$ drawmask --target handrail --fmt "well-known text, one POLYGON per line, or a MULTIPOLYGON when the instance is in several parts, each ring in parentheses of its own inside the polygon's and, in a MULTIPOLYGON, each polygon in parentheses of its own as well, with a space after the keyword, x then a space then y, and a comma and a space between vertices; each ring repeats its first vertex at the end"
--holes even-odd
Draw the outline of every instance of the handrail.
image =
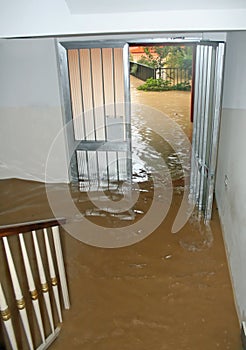
POLYGON ((46 350, 57 337, 61 329, 62 317, 62 308, 69 309, 70 303, 62 248, 59 229, 61 224, 66 222, 66 218, 51 218, 43 220, 18 223, 11 225, 0 226, 1 261, 3 261, 4 272, 1 276, 0 281, 0 318, 2 318, 4 328, 6 332, 6 342, 12 350, 18 350, 19 346, 26 348, 26 344, 30 350, 46 350), (19 332, 15 333, 15 323, 16 317, 20 317, 23 331, 25 335, 24 339, 17 337, 19 332), (11 288, 14 293, 14 303, 11 301, 12 293, 9 292, 11 288), (20 271, 17 265, 23 263, 23 267, 20 271), (49 324, 49 330, 45 328, 45 323, 49 324), (33 326, 33 319, 37 327, 33 326), (8 265, 8 269, 4 268, 8 265))
POLYGON ((66 222, 66 218, 49 218, 51 219, 40 220, 28 222, 13 224, 8 225, 0 226, 0 237, 2 237, 14 235, 20 233, 24 233, 29 232, 35 230, 39 230, 45 228, 51 227, 57 225, 63 224, 66 222))

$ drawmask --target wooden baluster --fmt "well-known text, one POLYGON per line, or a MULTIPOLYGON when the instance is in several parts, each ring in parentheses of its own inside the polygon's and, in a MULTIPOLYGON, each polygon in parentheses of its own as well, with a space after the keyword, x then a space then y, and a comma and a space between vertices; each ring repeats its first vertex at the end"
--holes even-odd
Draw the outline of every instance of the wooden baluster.
POLYGON ((40 251, 39 244, 37 238, 36 231, 32 231, 32 235, 34 244, 35 252, 37 260, 37 263, 42 290, 44 298, 49 321, 51 328, 53 334, 54 332, 54 323, 52 313, 51 304, 50 300, 48 283, 47 282, 43 265, 40 251))
POLYGON ((51 251, 50 244, 48 236, 48 233, 46 228, 43 229, 44 235, 45 243, 48 261, 50 275, 52 287, 54 295, 57 311, 58 313, 59 321, 62 322, 61 306, 60 303, 58 288, 57 283, 57 277, 56 277, 54 265, 51 251))
POLYGON ((32 350, 34 349, 33 344, 30 328, 26 311, 25 302, 20 286, 17 274, 12 256, 7 237, 3 237, 3 241, 8 263, 10 273, 13 286, 16 300, 17 301, 17 305, 20 315, 23 326, 27 339, 29 347, 32 350))
POLYGON ((14 331, 11 319, 11 314, 7 304, 6 300, 2 286, 1 282, 0 284, 0 311, 2 320, 7 333, 12 350, 18 350, 18 348, 14 331))
POLYGON ((30 264, 29 258, 27 252, 25 243, 24 238, 22 232, 21 234, 20 232, 19 237, 21 248, 24 264, 27 278, 29 290, 31 295, 32 303, 37 321, 41 337, 43 344, 45 341, 45 337, 43 324, 41 315, 39 302, 38 297, 38 295, 34 281, 33 275, 30 264))
POLYGON ((68 289, 64 264, 63 254, 62 251, 60 238, 59 227, 57 226, 52 226, 52 231, 54 243, 56 254, 57 263, 62 292, 64 305, 65 309, 70 309, 70 303, 68 289))

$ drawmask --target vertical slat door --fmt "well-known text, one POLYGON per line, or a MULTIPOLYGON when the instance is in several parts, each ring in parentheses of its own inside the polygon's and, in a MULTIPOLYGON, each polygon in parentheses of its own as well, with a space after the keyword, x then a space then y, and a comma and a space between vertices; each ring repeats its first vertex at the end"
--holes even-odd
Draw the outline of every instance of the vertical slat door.
POLYGON ((208 180, 205 198, 206 196, 205 215, 205 220, 210 220, 212 215, 212 208, 214 192, 215 180, 215 176, 217 160, 218 147, 219 133, 221 112, 222 96, 223 78, 224 66, 225 44, 222 43, 217 46, 215 64, 215 73, 214 82, 215 80, 214 89, 214 101, 213 112, 214 116, 211 128, 212 128, 212 132, 210 134, 210 142, 209 151, 207 155, 209 163, 209 173, 208 180))
POLYGON ((190 191, 192 200, 200 211, 204 213, 204 218, 206 222, 211 219, 212 211, 217 155, 220 119, 223 77, 224 55, 225 43, 205 43, 197 45, 196 50, 195 78, 194 113, 192 148, 191 177, 191 186, 190 191))
POLYGON ((111 182, 131 179, 131 138, 130 115, 129 61, 128 46, 127 44, 110 45, 106 43, 101 43, 92 47, 87 44, 79 44, 75 47, 67 49, 68 70, 69 74, 71 106, 72 112, 72 120, 74 128, 74 135, 76 144, 77 172, 78 181, 82 184, 86 184, 85 189, 98 187, 107 185, 111 182))

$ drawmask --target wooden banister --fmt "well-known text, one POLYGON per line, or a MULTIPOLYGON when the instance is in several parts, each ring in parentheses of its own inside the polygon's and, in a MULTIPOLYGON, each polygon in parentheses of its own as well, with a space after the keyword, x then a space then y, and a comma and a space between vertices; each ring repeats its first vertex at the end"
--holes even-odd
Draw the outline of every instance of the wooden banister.
POLYGON ((41 220, 29 222, 27 222, 15 224, 0 226, 0 237, 2 237, 14 235, 20 233, 24 233, 29 232, 34 230, 38 230, 58 225, 64 224, 67 220, 64 218, 50 218, 52 219, 41 220))
POLYGON ((17 350, 20 348, 32 350, 46 350, 57 337, 61 329, 62 317, 62 308, 69 309, 70 304, 65 267, 59 229, 61 224, 67 223, 65 218, 51 218, 44 220, 25 222, 16 224, 0 226, 0 259, 5 267, 1 270, 0 279, 0 322, 0 327, 3 326, 5 336, 4 345, 8 344, 8 349, 17 350), (20 319, 24 337, 18 337, 18 331, 16 332, 17 317, 20 319), (23 262, 23 268, 19 268, 23 262), (14 293, 8 293, 12 289, 14 293), (14 296, 14 300, 10 298, 14 296))

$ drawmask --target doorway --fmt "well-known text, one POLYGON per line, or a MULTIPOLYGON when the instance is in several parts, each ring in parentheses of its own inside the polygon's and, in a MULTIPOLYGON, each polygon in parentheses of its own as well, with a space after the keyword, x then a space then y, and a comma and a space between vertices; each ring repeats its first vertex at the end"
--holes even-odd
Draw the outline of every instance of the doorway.
MULTIPOLYGON (((179 123, 192 142, 189 197, 191 202, 197 206, 199 212, 202 213, 207 223, 211 218, 212 212, 215 176, 220 117, 224 56, 225 44, 216 42, 199 42, 201 43, 186 44, 179 46, 161 44, 158 46, 142 45, 130 47, 131 65, 131 73, 134 77, 132 85, 133 100, 142 103, 147 104, 160 110, 179 123), (192 62, 193 61, 191 72, 177 63, 187 50, 187 48, 193 48, 192 62), (177 109, 182 98, 183 100, 183 109, 187 103, 187 95, 185 100, 185 90, 191 90, 191 107, 189 112, 177 113, 177 109), (178 90, 184 91, 180 96, 176 94, 178 90)), ((162 145, 162 154, 170 167, 174 165, 176 170, 180 168, 179 154, 183 152, 182 149, 175 153, 168 145, 162 145)))
MULTIPOLYGON (((61 71, 63 72, 66 104, 66 122, 73 122, 73 135, 69 135, 70 147, 74 148, 74 152, 71 158, 71 179, 79 184, 81 189, 86 191, 109 187, 125 180, 132 181, 132 151, 130 85, 129 43, 123 42, 96 42, 92 43, 78 42, 71 43, 67 42, 61 44, 59 49, 62 65, 61 71)), ((194 113, 194 118, 192 144, 191 169, 189 196, 196 205, 200 211, 204 213, 205 220, 211 220, 214 186, 220 113, 224 55, 225 43, 215 42, 200 42, 191 43, 194 47, 192 83, 193 92, 192 99, 192 109, 194 113)), ((188 44, 183 40, 182 45, 188 44)))
POLYGON ((187 150, 187 142, 183 147, 178 147, 178 140, 171 145, 169 141, 172 137, 173 140, 180 138, 180 144, 182 136, 181 131, 191 140, 192 136, 191 110, 192 78, 193 46, 167 45, 144 46, 144 44, 137 46, 130 46, 131 105, 139 104, 138 113, 132 113, 132 128, 135 132, 132 135, 134 144, 134 134, 139 130, 139 124, 138 122, 141 118, 145 125, 142 134, 142 145, 146 144, 145 153, 148 153, 148 145, 152 144, 159 153, 167 165, 172 178, 173 185, 181 183, 184 176, 180 157, 182 152, 184 157, 187 150), (166 137, 167 119, 168 117, 173 127, 168 138, 166 137), (154 141, 154 133, 152 132, 152 140, 145 133, 155 129, 155 134, 159 134, 159 141, 154 141), (179 134, 174 134, 175 124, 180 127, 179 134), (144 106, 151 108, 145 114, 144 106), (159 110, 159 117, 153 110, 159 110))

